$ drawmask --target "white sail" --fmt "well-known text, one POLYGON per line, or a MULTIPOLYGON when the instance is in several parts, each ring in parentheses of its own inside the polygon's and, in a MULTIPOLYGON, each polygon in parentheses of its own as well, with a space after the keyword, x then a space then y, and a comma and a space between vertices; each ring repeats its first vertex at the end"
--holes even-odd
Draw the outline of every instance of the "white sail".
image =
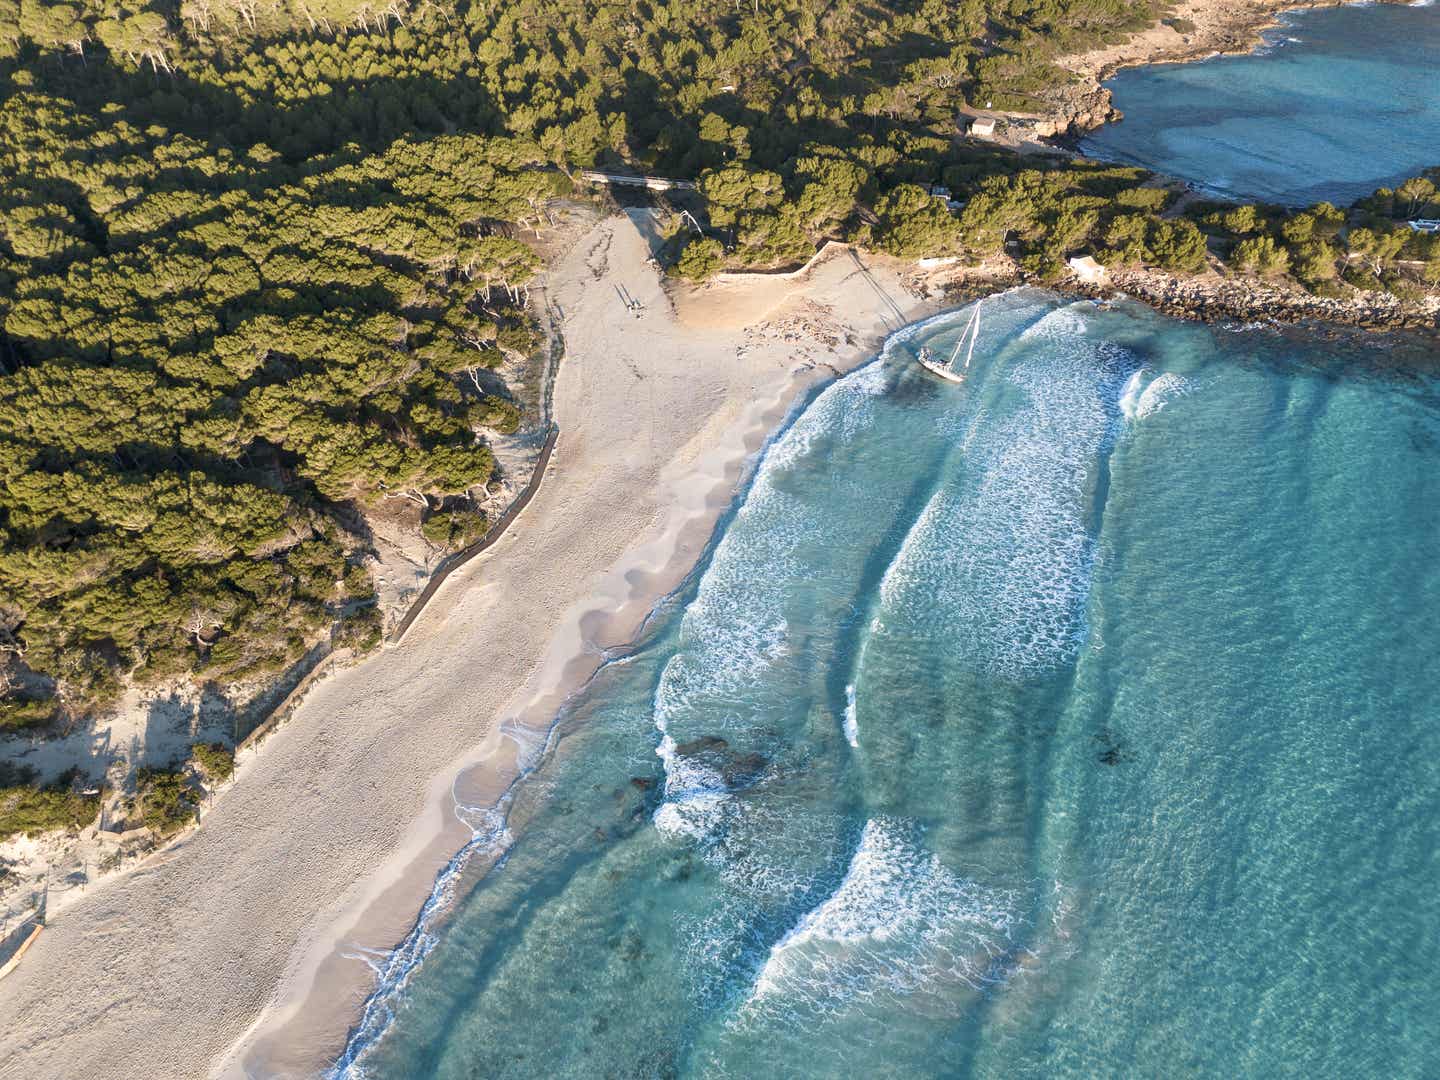
POLYGON ((983 303, 983 298, 979 301, 977 301, 972 318, 973 332, 965 361, 964 370, 968 371, 972 359, 976 341, 978 340, 980 308, 983 303))

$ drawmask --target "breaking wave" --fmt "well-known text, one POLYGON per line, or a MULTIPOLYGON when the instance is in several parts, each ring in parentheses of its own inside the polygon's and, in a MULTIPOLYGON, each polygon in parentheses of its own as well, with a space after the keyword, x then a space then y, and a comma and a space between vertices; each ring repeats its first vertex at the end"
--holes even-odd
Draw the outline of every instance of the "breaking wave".
POLYGON ((514 843, 506 822, 514 789, 514 785, 496 806, 488 808, 471 807, 456 803, 455 816, 472 830, 471 839, 457 852, 437 875, 430 892, 409 934, 394 948, 386 951, 355 946, 341 955, 365 962, 376 975, 376 986, 364 1004, 359 1021, 350 1034, 342 1054, 325 1074, 326 1080, 365 1080, 364 1058, 388 1031, 415 975, 441 939, 435 926, 453 906, 460 878, 473 859, 487 855, 499 857, 514 843))
POLYGON ((1082 316, 1061 308, 1025 329, 1018 342, 1045 342, 1044 350, 1017 349, 1004 377, 1017 402, 1001 402, 977 416, 967 437, 963 476, 936 492, 916 521, 881 585, 882 610, 904 610, 907 623, 947 642, 991 672, 1019 678, 1071 661, 1085 640, 1084 611, 1097 552, 1090 530, 1092 488, 1097 469, 1113 441, 1123 399, 1138 365, 1127 349, 1085 337, 1082 316))
POLYGON ((801 579, 807 574, 807 561, 798 554, 799 545, 835 525, 823 502, 787 488, 787 478, 823 445, 832 448, 857 440, 873 419, 875 405, 890 381, 884 365, 876 361, 827 387, 766 450, 734 523, 722 539, 681 622, 680 648, 664 667, 654 698, 654 723, 662 738, 656 751, 665 768, 665 801, 654 814, 654 824, 670 834, 702 838, 739 809, 730 805, 730 787, 715 769, 686 759, 676 742, 699 737, 746 739, 759 721, 753 690, 790 651, 783 590, 756 585, 801 579), (700 719, 704 730, 686 730, 692 716, 700 719))
POLYGON ((804 914, 772 948, 756 978, 749 998, 735 1018, 741 1023, 759 1016, 799 1023, 881 994, 905 996, 938 983, 962 984, 978 990, 997 979, 996 961, 1007 952, 1016 922, 1017 898, 1007 893, 991 891, 948 870, 937 857, 923 848, 917 830, 889 818, 868 820, 842 882, 826 899, 804 914))
POLYGON ((1164 372, 1146 381, 1148 376, 1154 374, 1147 368, 1141 368, 1135 372, 1127 382, 1121 400, 1121 412, 1128 421, 1139 421, 1161 411, 1168 404, 1193 392, 1198 387, 1196 382, 1172 372, 1164 372))
POLYGON ((849 745, 853 748, 859 748, 859 739, 856 692, 856 685, 852 683, 846 686, 846 703, 843 718, 843 732, 849 745))

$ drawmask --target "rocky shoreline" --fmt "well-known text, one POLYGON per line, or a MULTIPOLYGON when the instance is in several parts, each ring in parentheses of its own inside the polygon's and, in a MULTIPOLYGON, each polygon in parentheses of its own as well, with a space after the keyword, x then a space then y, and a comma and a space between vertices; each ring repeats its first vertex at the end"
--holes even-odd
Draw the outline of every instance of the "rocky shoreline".
POLYGON ((1380 331, 1408 330, 1435 333, 1440 330, 1440 295, 1407 301, 1379 291, 1344 297, 1324 297, 1274 283, 1244 278, 1188 278, 1157 271, 1117 269, 1111 272, 1108 286, 1078 286, 1075 291, 1100 299, 1122 294, 1137 299, 1170 316, 1207 321, 1278 322, 1317 322, 1380 331))
POLYGON ((1001 289, 1028 284, 1054 288, 1070 296, 1105 301, 1127 296, 1172 317, 1211 323, 1230 322, 1320 324, 1379 332, 1406 331, 1440 336, 1440 294, 1408 302, 1385 292, 1364 293, 1343 297, 1322 297, 1283 284, 1245 277, 1223 278, 1213 275, 1183 276, 1152 269, 1111 269, 1106 284, 1085 284, 1073 280, 1059 284, 1032 279, 1014 266, 976 278, 963 278, 945 285, 946 301, 952 304, 968 303, 1001 289))
MULTIPOLYGON (((1103 125, 1123 118, 1123 113, 1114 107, 1111 92, 1102 84, 1123 68, 1162 63, 1184 63, 1222 55, 1246 54, 1263 44, 1263 33, 1278 26, 1281 13, 1315 8, 1342 6, 1355 0, 1186 0, 1169 11, 1164 18, 1118 45, 1060 58, 1057 65, 1077 75, 1077 82, 1054 89, 1049 114, 1032 125, 1036 137, 1056 140, 1067 149, 1075 149, 1065 143, 1103 125)), ((1410 0, 1377 0, 1383 3, 1406 3, 1410 0)))

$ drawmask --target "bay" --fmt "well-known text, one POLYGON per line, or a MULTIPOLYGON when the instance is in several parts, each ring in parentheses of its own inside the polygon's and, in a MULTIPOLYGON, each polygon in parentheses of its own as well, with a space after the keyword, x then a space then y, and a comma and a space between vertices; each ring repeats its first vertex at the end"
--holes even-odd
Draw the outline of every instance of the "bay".
POLYGON ((500 858, 445 918, 416 931, 424 959, 391 974, 338 1072, 371 1077, 1078 1077, 1156 1075, 1423 1077, 1440 1042, 1440 655, 1433 643, 1440 598, 1440 399, 1425 348, 1396 339, 1180 323, 1126 301, 1106 309, 1026 288, 985 300, 972 370, 961 386, 931 378, 912 361, 920 345, 948 355, 971 318, 968 307, 899 333, 880 358, 819 392, 772 441, 690 581, 656 613, 644 641, 608 663, 558 720, 551 745, 488 837, 500 858))

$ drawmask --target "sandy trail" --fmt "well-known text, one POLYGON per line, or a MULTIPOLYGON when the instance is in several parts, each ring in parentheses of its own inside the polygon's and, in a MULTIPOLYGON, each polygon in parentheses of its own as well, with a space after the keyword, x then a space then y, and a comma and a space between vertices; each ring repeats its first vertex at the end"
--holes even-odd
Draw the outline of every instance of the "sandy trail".
POLYGON ((93 889, 54 921, 0 991, 0 1078, 310 1076, 334 1057, 373 979, 356 948, 384 949, 404 936, 443 862, 470 836, 453 815, 452 784, 466 767, 465 791, 495 790, 513 766, 514 746, 497 735, 501 721, 540 721, 596 666, 599 648, 626 641, 658 596, 675 585, 698 556, 745 463, 804 387, 871 354, 881 336, 926 306, 904 288, 894 265, 862 272, 849 251, 835 252, 798 281, 726 282, 671 302, 648 258, 649 219, 636 213, 606 219, 576 245, 550 273, 550 300, 560 308, 567 352, 556 387, 556 415, 563 432, 548 476, 531 506, 499 544, 449 580, 401 644, 319 684, 287 724, 240 764, 239 780, 219 798, 198 832, 136 871, 93 889), (622 291, 646 306, 638 319, 624 307, 622 291))

